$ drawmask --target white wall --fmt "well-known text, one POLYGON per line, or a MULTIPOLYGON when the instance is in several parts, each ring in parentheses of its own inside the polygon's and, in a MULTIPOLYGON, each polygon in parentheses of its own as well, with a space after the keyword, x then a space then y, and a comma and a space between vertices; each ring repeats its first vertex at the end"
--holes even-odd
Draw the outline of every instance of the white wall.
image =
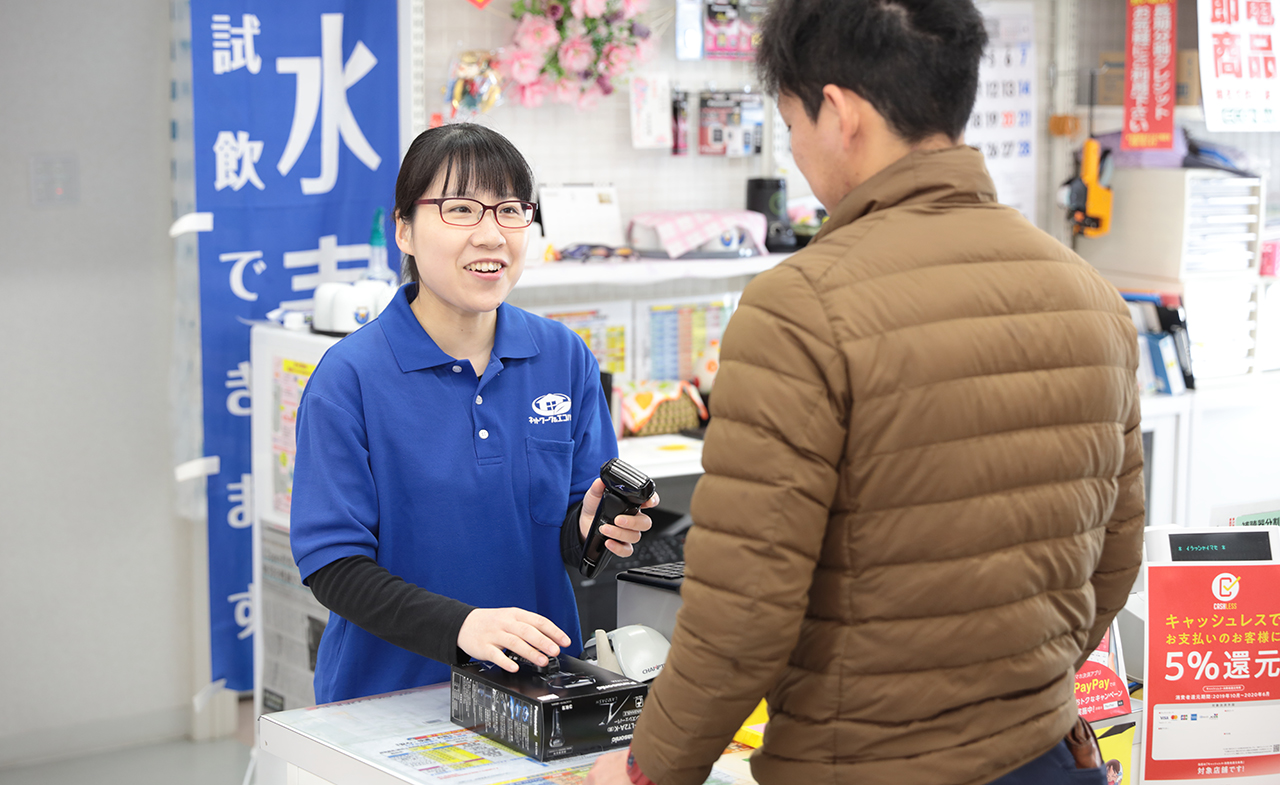
MULTIPOLYGON (((636 150, 631 147, 628 93, 625 80, 619 80, 619 89, 588 111, 547 101, 541 108, 524 108, 513 98, 475 120, 506 134, 527 157, 540 184, 611 183, 617 186, 624 224, 633 214, 655 210, 715 209, 744 209, 747 178, 769 176, 762 156, 734 158, 697 155, 696 137, 689 155, 677 157, 664 150, 636 150)), ((441 111, 451 60, 463 49, 496 49, 508 45, 515 26, 509 0, 493 0, 483 11, 462 0, 422 0, 425 7, 425 53, 426 113, 441 111)), ((640 69, 650 73, 664 73, 691 95, 691 124, 696 132, 696 92, 705 88, 733 90, 756 83, 753 63, 729 61, 676 61, 674 47, 674 0, 650 0, 650 11, 643 17, 660 37, 652 60, 640 69)), ((788 177, 789 196, 809 194, 808 185, 798 173, 788 177)))
POLYGON ((42 1, 0 3, 0 349, 0 708, 0 768, 64 754, 184 735, 190 726, 192 631, 191 533, 174 516, 169 401, 173 307, 172 245, 165 232, 169 221, 169 8, 165 0, 42 1), (79 168, 79 198, 76 204, 36 210, 28 195, 28 157, 50 153, 74 156, 79 168))

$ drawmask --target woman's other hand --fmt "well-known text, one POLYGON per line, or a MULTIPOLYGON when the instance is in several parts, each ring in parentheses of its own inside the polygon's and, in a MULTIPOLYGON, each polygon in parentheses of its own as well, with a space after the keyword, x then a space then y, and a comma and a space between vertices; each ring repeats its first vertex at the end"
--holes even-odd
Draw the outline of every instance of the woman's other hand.
POLYGON ((459 632, 457 646, 473 658, 494 663, 508 672, 516 672, 519 666, 504 653, 505 649, 541 666, 547 665, 548 657, 559 655, 560 647, 570 645, 570 638, 546 617, 518 608, 477 608, 466 617, 459 632))
MULTIPOLYGON (((631 556, 633 551, 633 545, 639 541, 643 532, 648 531, 652 526, 652 521, 646 514, 640 512, 635 515, 617 515, 612 523, 607 522, 601 525, 601 531, 607 538, 605 545, 614 555, 624 558, 631 556)), ((584 542, 589 533, 592 522, 603 497, 604 489, 604 480, 597 478, 584 496, 580 518, 580 535, 584 542)), ((641 510, 655 507, 660 500, 657 491, 641 506, 641 510)))

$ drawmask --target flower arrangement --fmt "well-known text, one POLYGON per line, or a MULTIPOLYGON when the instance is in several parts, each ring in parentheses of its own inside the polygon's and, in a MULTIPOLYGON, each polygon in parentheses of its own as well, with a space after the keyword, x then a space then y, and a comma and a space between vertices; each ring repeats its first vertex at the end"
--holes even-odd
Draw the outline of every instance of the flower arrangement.
POLYGON ((514 84, 520 103, 527 107, 538 107, 549 97, 557 102, 574 104, 583 109, 591 108, 603 97, 614 92, 614 80, 626 73, 633 64, 645 61, 651 55, 653 44, 649 28, 634 18, 647 9, 648 0, 514 0, 512 16, 517 22, 511 47, 501 55, 501 69, 514 84))

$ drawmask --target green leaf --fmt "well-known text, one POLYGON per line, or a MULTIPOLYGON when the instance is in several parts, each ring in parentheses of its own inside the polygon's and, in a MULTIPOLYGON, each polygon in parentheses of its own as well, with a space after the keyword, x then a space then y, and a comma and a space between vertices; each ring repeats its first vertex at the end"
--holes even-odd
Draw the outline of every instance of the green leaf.
POLYGON ((525 0, 516 0, 512 7, 512 17, 518 20, 523 17, 523 16, 527 11, 525 0))

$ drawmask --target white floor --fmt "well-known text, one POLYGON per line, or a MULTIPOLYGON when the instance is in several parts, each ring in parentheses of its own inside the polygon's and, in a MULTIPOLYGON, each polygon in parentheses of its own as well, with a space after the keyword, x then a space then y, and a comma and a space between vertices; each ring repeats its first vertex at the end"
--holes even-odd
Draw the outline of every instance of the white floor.
POLYGON ((239 731, 236 737, 207 742, 174 741, 91 755, 81 758, 0 771, 0 785, 241 785, 244 780, 253 742, 252 701, 241 701, 239 731))

